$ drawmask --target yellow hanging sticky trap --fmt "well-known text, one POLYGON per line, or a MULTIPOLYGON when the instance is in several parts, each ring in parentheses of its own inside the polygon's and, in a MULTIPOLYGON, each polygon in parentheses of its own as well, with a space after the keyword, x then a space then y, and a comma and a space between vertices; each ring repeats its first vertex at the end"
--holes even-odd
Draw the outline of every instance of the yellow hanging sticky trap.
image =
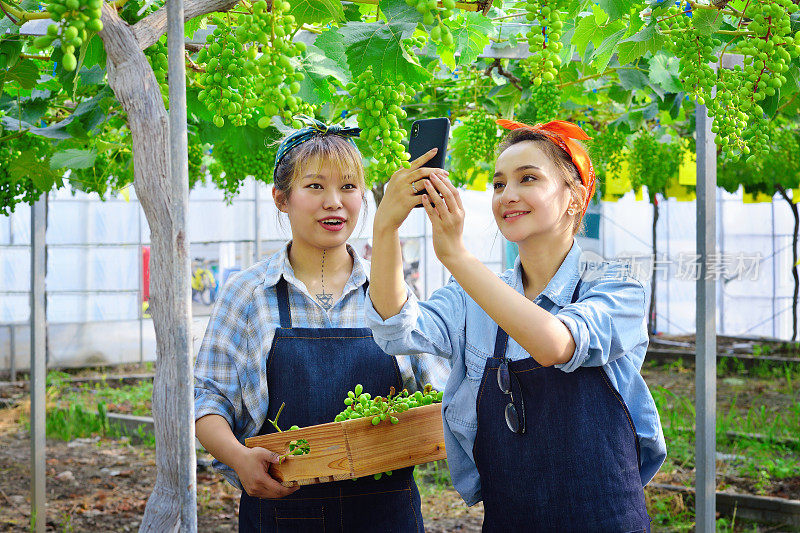
POLYGON ((771 203, 773 199, 773 197, 765 193, 759 191, 756 195, 756 200, 760 203, 771 203))
POLYGON ((697 176, 697 170, 696 155, 693 153, 685 153, 681 165, 679 166, 678 179, 678 184, 686 186, 696 186, 697 176))
POLYGON ((119 196, 124 199, 124 201, 129 202, 130 202, 130 195, 129 186, 124 187, 117 192, 119 192, 119 196))
POLYGON ((623 160, 621 163, 619 172, 608 172, 608 181, 606 191, 611 194, 618 196, 622 196, 632 189, 630 177, 629 166, 627 160, 623 160))
POLYGON ((757 202, 754 195, 750 193, 744 191, 743 196, 743 202, 744 204, 748 204, 757 203, 757 202))
POLYGON ((476 168, 474 172, 475 176, 474 178, 467 186, 468 190, 480 191, 482 192, 486 190, 488 183, 489 173, 485 171, 479 171, 478 172, 476 168))
POLYGON ((638 201, 642 201, 643 199, 643 187, 639 187, 635 192, 635 200, 638 201))
POLYGON ((797 204, 800 200, 800 188, 793 188, 792 191, 792 203, 797 204))

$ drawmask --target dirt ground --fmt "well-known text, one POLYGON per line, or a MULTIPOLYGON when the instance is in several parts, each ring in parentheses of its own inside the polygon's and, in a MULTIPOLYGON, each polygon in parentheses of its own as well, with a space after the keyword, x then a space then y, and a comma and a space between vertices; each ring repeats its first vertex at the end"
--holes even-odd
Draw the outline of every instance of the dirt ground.
MULTIPOLYGON (((131 445, 126 439, 114 440, 94 437, 66 442, 51 439, 47 441, 47 530, 63 532, 112 532, 137 531, 156 473, 154 450, 140 445, 131 445)), ((30 520, 30 445, 27 431, 0 433, 0 531, 28 531, 30 520)), ((230 486, 223 478, 211 469, 200 469, 198 473, 198 530, 205 532, 232 532, 237 530, 239 491, 230 486)), ((423 513, 428 533, 458 532, 471 533, 480 531, 482 520, 482 506, 467 508, 454 491, 450 489, 423 496, 423 513)))

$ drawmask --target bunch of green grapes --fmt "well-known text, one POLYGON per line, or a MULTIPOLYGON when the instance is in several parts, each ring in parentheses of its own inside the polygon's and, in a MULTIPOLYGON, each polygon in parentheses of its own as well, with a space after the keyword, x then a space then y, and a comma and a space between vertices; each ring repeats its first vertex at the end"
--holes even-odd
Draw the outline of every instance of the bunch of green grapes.
POLYGON ((760 131, 759 127, 751 128, 750 121, 765 121, 763 112, 758 105, 758 112, 750 114, 746 112, 742 103, 741 79, 742 75, 741 68, 737 66, 732 70, 722 70, 719 74, 717 81, 716 97, 708 104, 708 115, 713 118, 712 130, 716 135, 716 143, 730 159, 738 159, 740 154, 750 154, 751 148, 746 140, 745 132, 751 134, 760 131))
POLYGON ((642 185, 647 185, 651 196, 664 190, 669 179, 677 174, 683 155, 681 148, 672 142, 666 143, 659 141, 651 131, 645 128, 633 138, 629 157, 631 185, 634 190, 638 190, 642 185))
POLYGON ((618 129, 607 129, 603 131, 597 131, 589 123, 583 127, 587 133, 592 139, 588 147, 593 166, 601 183, 604 183, 607 175, 618 175, 625 157, 625 150, 627 143, 627 135, 618 129))
POLYGON ((716 74, 711 64, 718 60, 714 52, 721 44, 721 40, 702 33, 695 28, 690 17, 682 15, 681 8, 674 6, 667 10, 666 16, 658 22, 661 30, 670 32, 672 39, 668 39, 668 47, 680 60, 680 77, 686 92, 703 104, 711 95, 711 90, 716 82, 716 74))
POLYGON ((261 181, 270 181, 272 177, 276 148, 266 148, 262 150, 258 150, 243 152, 232 147, 228 141, 223 140, 214 145, 212 155, 214 161, 208 166, 212 181, 216 187, 224 192, 225 201, 229 203, 237 195, 242 184, 246 177, 252 176, 261 181))
POLYGON ((402 82, 392 83, 376 80, 370 67, 358 76, 355 81, 348 84, 346 88, 351 98, 352 105, 358 110, 358 125, 363 131, 361 137, 362 154, 372 163, 367 170, 371 178, 384 179, 400 168, 410 158, 402 142, 406 133, 400 122, 408 116, 401 106, 409 101, 420 88, 419 86, 402 82))
POLYGON ((199 183, 204 183, 205 179, 203 165, 203 157, 207 150, 207 145, 200 142, 196 135, 189 135, 187 147, 188 157, 188 166, 189 188, 191 191, 199 183))
POLYGON ((494 154, 499 142, 498 127, 493 117, 486 113, 482 108, 471 113, 464 121, 463 128, 466 128, 464 157, 473 162, 491 162, 494 158, 494 154))
POLYGON ((433 26, 430 32, 430 36, 431 40, 437 43, 441 43, 448 47, 452 47, 454 43, 454 38, 448 26, 444 24, 445 20, 449 19, 453 16, 456 5, 456 0, 442 0, 442 6, 439 8, 437 0, 405 0, 407 5, 415 7, 418 12, 423 16, 423 23, 427 26, 433 26))
POLYGON ((377 395, 374 399, 369 393, 364 393, 362 384, 357 384, 354 391, 349 391, 344 401, 346 408, 334 418, 337 423, 349 419, 369 418, 374 426, 388 419, 391 424, 396 424, 400 421, 394 414, 401 413, 413 408, 428 405, 442 401, 443 392, 434 390, 430 384, 426 384, 423 391, 418 391, 413 394, 409 394, 408 390, 404 389, 397 394, 393 386, 386 398, 377 395))
POLYGON ((522 122, 529 124, 544 123, 558 118, 561 109, 562 95, 562 91, 554 81, 546 81, 537 86, 532 87, 530 96, 522 107, 520 107, 517 113, 517 119, 522 122))
POLYGON ((49 48, 55 39, 60 38, 60 47, 63 55, 61 61, 62 67, 67 71, 74 71, 78 63, 74 53, 89 38, 89 32, 99 32, 104 28, 101 19, 101 7, 104 0, 49 0, 46 9, 52 20, 57 24, 52 24, 48 27, 46 35, 38 37, 34 42, 34 46, 40 49, 49 48))
POLYGON ((520 62, 525 74, 535 86, 539 86, 542 82, 551 82, 556 78, 561 61, 559 54, 563 46, 560 40, 562 35, 563 25, 561 10, 562 6, 555 0, 529 0, 526 4, 527 20, 533 22, 538 20, 539 26, 532 26, 527 35, 531 55, 520 62))
POLYGON ((145 54, 153 70, 161 92, 165 107, 168 107, 169 88, 167 79, 168 69, 168 53, 166 41, 166 36, 163 36, 153 45, 145 50, 145 54))
MULTIPOLYGON (((13 212, 17 204, 24 203, 31 205, 46 191, 39 189, 32 178, 17 179, 11 175, 11 169, 14 162, 24 153, 31 153, 35 159, 40 160, 49 156, 52 151, 52 145, 47 139, 31 134, 24 134, 17 137, 0 142, 0 214, 8 216, 13 212)), ((7 129, 4 134, 10 134, 7 129)))

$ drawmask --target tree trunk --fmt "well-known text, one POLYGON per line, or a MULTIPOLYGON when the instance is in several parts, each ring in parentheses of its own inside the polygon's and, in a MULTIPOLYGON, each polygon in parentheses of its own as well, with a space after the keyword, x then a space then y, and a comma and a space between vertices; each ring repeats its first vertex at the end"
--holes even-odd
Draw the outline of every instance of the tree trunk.
POLYGON ((104 28, 100 35, 105 45, 109 84, 128 116, 128 124, 132 135, 134 170, 134 186, 151 230, 152 253, 150 310, 153 317, 157 344, 157 357, 152 404, 155 427, 157 478, 140 527, 140 531, 158 531, 192 530, 196 523, 196 486, 195 480, 196 463, 193 445, 191 462, 180 454, 181 442, 194 443, 194 424, 181 423, 193 404, 191 385, 191 320, 188 241, 185 225, 186 215, 181 207, 180 185, 169 180, 169 133, 168 118, 156 78, 130 26, 123 21, 107 2, 103 7, 102 19, 104 28), (181 367, 188 376, 178 375, 181 367), (180 481, 193 480, 186 485, 180 481))
POLYGON ((794 220, 792 247, 792 272, 794 283, 792 313, 792 342, 796 341, 798 332, 798 294, 800 291, 800 275, 798 272, 798 235, 800 228, 800 215, 798 212, 798 206, 788 196, 786 189, 780 184, 776 184, 779 192, 784 199, 788 204, 793 214, 794 220))
POLYGON ((383 198, 385 190, 386 182, 379 182, 375 184, 371 190, 377 208, 380 204, 383 198))
POLYGON ((648 335, 654 335, 656 327, 656 274, 655 267, 657 259, 657 224, 659 217, 659 209, 657 196, 653 195, 651 199, 651 203, 653 207, 652 238, 652 254, 653 266, 651 278, 651 298, 648 316, 648 335))

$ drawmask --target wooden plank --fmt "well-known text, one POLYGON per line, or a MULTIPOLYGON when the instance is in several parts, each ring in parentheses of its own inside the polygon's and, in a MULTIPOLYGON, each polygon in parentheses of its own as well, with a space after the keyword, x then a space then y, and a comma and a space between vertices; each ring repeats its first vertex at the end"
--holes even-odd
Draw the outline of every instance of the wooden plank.
POLYGON ((446 458, 440 403, 413 409, 396 415, 399 420, 397 424, 383 423, 373 427, 370 420, 359 419, 344 422, 343 426, 349 443, 355 476, 360 477, 386 471, 393 470, 446 458))
POLYGON ((272 476, 286 486, 312 484, 366 476, 446 458, 441 413, 441 404, 433 404, 397 414, 398 424, 392 424, 385 421, 374 427, 369 418, 328 423, 284 432, 248 438, 244 444, 249 447, 262 447, 280 454, 287 454, 290 441, 304 439, 308 441, 311 450, 309 454, 300 456, 288 456, 281 464, 270 467, 272 476))
POLYGON ((301 456, 287 456, 282 463, 271 467, 271 473, 275 479, 286 484, 309 484, 318 482, 352 478, 352 466, 348 453, 346 438, 340 422, 333 422, 304 428, 297 430, 252 437, 245 440, 245 445, 249 447, 262 447, 282 455, 288 453, 289 442, 293 440, 305 439, 309 442, 311 453, 301 456))

